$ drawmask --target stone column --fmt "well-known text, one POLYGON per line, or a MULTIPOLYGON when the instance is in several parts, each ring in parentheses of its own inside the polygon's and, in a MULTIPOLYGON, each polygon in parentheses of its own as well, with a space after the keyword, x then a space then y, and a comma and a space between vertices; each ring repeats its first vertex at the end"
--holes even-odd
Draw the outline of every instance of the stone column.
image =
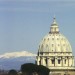
POLYGON ((43 65, 43 58, 41 56, 41 60, 39 61, 41 61, 41 65, 43 65))
POLYGON ((73 66, 73 56, 72 59, 72 65, 70 66, 73 66))
POLYGON ((72 66, 74 66, 74 55, 72 58, 72 66))
POLYGON ((61 57, 61 66, 63 66, 63 57, 61 57))
POLYGON ((46 66, 45 59, 43 56, 43 65, 46 66))
POLYGON ((58 66, 58 61, 57 57, 55 57, 55 61, 54 66, 58 66))
POLYGON ((37 65, 39 65, 39 61, 40 61, 38 56, 37 59, 37 65))
POLYGON ((47 62, 49 68, 50 64, 49 66, 50 62, 50 59, 48 57, 47 60, 48 64, 47 62))
POLYGON ((62 57, 62 66, 66 66, 64 65, 65 61, 64 63, 65 60, 65 57, 62 57))
POLYGON ((69 66, 69 56, 68 58, 68 68, 69 66))
POLYGON ((49 58, 49 65, 50 67, 52 63, 51 62, 51 58, 49 58))
POLYGON ((69 62, 70 64, 70 57, 68 57, 69 63, 68 61, 68 66, 70 66, 69 62))
POLYGON ((42 56, 41 59, 41 65, 44 65, 44 60, 42 56))
POLYGON ((69 65, 71 68, 72 64, 72 58, 73 57, 69 56, 69 65))
POLYGON ((46 56, 46 65, 48 68, 48 58, 46 56))
POLYGON ((73 58, 73 68, 74 66, 74 56, 73 58))

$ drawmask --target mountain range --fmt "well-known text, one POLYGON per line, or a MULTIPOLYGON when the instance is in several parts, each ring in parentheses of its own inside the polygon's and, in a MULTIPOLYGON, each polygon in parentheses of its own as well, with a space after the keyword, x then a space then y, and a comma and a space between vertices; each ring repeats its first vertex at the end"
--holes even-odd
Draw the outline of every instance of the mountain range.
POLYGON ((36 56, 37 55, 26 51, 19 51, 21 52, 16 52, 6 53, 2 55, 0 55, 0 69, 4 70, 8 70, 13 69, 20 70, 21 65, 25 63, 35 63, 36 56))

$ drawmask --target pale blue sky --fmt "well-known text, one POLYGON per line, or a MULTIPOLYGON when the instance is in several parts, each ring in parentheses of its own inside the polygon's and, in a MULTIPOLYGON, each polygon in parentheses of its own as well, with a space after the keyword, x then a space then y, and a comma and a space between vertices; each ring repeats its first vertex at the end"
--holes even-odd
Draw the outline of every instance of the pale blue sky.
POLYGON ((60 28, 60 32, 66 36, 70 42, 72 46, 73 52, 74 55, 75 53, 75 1, 71 0, 73 1, 67 0, 66 1, 60 0, 62 1, 56 0, 51 0, 53 1, 49 0, 0 0, 0 54, 2 54, 8 52, 19 51, 26 50, 33 53, 37 53, 39 43, 44 36, 50 31, 50 26, 53 20, 54 13, 56 15, 56 19, 58 23, 60 28))

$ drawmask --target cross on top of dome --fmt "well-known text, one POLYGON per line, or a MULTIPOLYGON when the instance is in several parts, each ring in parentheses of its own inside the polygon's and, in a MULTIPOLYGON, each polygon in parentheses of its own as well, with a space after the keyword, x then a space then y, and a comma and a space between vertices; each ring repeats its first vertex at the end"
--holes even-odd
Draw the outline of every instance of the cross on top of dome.
POLYGON ((58 25, 56 21, 56 19, 54 15, 52 26, 53 25, 58 25))

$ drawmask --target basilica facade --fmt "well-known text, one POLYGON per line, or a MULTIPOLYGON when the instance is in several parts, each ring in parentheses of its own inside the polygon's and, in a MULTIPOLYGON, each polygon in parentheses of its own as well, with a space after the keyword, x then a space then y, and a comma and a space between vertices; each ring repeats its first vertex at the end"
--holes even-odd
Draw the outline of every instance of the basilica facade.
POLYGON ((68 40, 64 35, 60 33, 58 23, 57 24, 56 19, 54 16, 53 20, 53 24, 52 22, 49 33, 42 39, 39 45, 38 51, 37 55, 36 60, 37 65, 41 65, 45 66, 51 70, 53 71, 56 70, 54 71, 59 70, 63 70, 61 71, 68 70, 75 70, 74 63, 74 56, 72 54, 72 49, 70 44, 68 40))

